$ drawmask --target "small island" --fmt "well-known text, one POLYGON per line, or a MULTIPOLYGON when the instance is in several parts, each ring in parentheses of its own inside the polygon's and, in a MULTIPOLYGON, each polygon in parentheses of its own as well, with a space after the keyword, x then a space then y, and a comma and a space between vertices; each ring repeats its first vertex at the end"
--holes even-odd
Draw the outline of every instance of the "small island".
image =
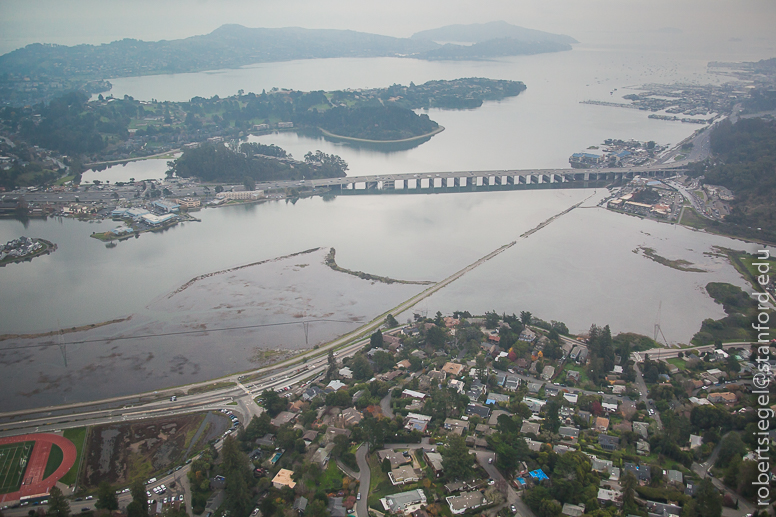
POLYGON ((49 254, 57 249, 56 244, 46 240, 38 238, 31 238, 22 236, 17 239, 9 241, 0 249, 0 267, 10 263, 25 261, 30 261, 34 258, 44 254, 49 254))

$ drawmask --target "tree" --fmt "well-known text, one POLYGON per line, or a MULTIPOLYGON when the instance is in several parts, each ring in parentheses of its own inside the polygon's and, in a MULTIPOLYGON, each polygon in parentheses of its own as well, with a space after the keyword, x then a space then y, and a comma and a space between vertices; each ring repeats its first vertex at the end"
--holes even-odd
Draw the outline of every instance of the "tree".
POLYGON ((442 451, 442 463, 445 475, 448 479, 455 480, 464 479, 469 478, 473 470, 474 455, 471 455, 468 448, 465 443, 465 439, 461 436, 453 435, 448 440, 448 444, 442 451))
POLYGON ((388 314, 385 319, 385 324, 388 328, 392 328, 398 326, 398 322, 392 314, 388 314))
POLYGON ((722 497, 719 491, 713 485, 710 478, 705 478, 702 482, 697 497, 697 506, 696 510, 698 514, 703 517, 720 517, 722 512, 722 497))
POLYGON ((622 476, 621 484, 623 492, 623 501, 626 506, 631 506, 634 504, 635 494, 635 490, 638 485, 638 481, 632 472, 627 471, 623 477, 622 476))
POLYGON ((278 393, 271 389, 267 389, 262 393, 263 403, 265 408, 271 417, 274 417, 287 408, 288 400, 285 398, 279 396, 278 393))
POLYGON ((327 360, 328 364, 327 372, 325 377, 326 381, 336 379, 338 370, 336 358, 334 355, 333 349, 329 349, 328 356, 327 360))
POLYGON ((48 515, 52 517, 69 517, 70 513, 70 508, 67 500, 59 488, 55 486, 49 491, 48 515))
POLYGON ((382 333, 380 329, 376 330, 370 337, 370 349, 381 348, 383 344, 383 340, 382 333))
POLYGON ((227 436, 223 443, 222 453, 223 459, 222 464, 226 480, 226 505, 232 515, 236 517, 246 517, 251 509, 249 505, 250 501, 250 493, 248 489, 248 459, 246 455, 240 451, 237 440, 231 436, 227 436))
POLYGON ((527 311, 521 311, 520 316, 520 320, 523 325, 527 325, 531 323, 532 319, 532 315, 531 312, 527 311))
POLYGON ((386 473, 391 472, 391 463, 389 459, 385 458, 381 464, 381 468, 382 472, 386 473))
POLYGON ((716 463, 718 467, 726 468, 734 457, 741 457, 746 451, 746 446, 742 440, 738 432, 733 431, 726 435, 721 441, 717 463, 716 463))
POLYGON ((106 481, 101 481, 98 487, 98 499, 95 505, 96 508, 101 509, 105 509, 111 511, 118 509, 118 500, 113 487, 106 481))
MULTIPOLYGON (((133 503, 137 506, 132 510, 136 513, 133 515, 128 515, 128 517, 148 517, 148 506, 146 490, 144 484, 138 479, 131 484, 130 490, 133 503)), ((128 505, 128 513, 130 509, 128 505)))
POLYGON ((350 363, 354 378, 361 380, 367 380, 372 377, 373 371, 369 362, 363 353, 359 353, 354 355, 350 363))

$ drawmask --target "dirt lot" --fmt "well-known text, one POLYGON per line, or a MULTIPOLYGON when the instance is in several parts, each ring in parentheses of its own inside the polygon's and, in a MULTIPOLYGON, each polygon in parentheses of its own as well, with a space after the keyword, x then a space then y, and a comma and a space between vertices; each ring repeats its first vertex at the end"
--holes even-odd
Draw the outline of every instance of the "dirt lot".
POLYGON ((88 437, 85 456, 86 463, 82 476, 82 486, 87 489, 96 487, 101 481, 106 480, 113 485, 125 485, 137 478, 144 480, 158 473, 163 472, 183 462, 189 454, 204 447, 208 441, 221 435, 230 425, 229 419, 219 413, 200 413, 190 415, 146 420, 128 423, 103 425, 92 428, 88 437))

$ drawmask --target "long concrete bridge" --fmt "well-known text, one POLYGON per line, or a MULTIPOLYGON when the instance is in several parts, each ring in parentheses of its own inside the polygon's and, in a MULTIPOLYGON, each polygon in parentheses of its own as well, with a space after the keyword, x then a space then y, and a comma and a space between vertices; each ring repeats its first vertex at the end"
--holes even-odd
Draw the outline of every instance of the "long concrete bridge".
POLYGON ((385 193, 423 193, 526 189, 535 188, 583 188, 627 181, 637 176, 656 177, 668 177, 683 172, 682 164, 675 163, 640 167, 585 169, 538 169, 516 170, 464 171, 429 173, 404 173, 373 176, 349 176, 345 177, 296 181, 281 181, 258 183, 256 189, 266 190, 303 187, 332 189, 336 193, 350 194, 385 193))

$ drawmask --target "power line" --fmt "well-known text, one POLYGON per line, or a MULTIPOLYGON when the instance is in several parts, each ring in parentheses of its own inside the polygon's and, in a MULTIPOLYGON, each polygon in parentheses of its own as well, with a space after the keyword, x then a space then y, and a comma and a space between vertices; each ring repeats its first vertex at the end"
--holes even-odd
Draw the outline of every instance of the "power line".
MULTIPOLYGON (((309 323, 318 322, 349 323, 364 323, 364 320, 347 320, 318 319, 310 320, 289 322, 271 323, 240 326, 212 329, 205 329, 141 335, 125 336, 65 342, 58 343, 59 347, 78 344, 86 344, 127 340, 186 335, 237 330, 243 330, 266 327, 293 325, 302 323, 307 338, 307 330, 309 323)), ((4 347, 0 348, 0 352, 14 350, 34 348, 40 348, 54 346, 51 342, 44 344, 32 344, 4 347)))

